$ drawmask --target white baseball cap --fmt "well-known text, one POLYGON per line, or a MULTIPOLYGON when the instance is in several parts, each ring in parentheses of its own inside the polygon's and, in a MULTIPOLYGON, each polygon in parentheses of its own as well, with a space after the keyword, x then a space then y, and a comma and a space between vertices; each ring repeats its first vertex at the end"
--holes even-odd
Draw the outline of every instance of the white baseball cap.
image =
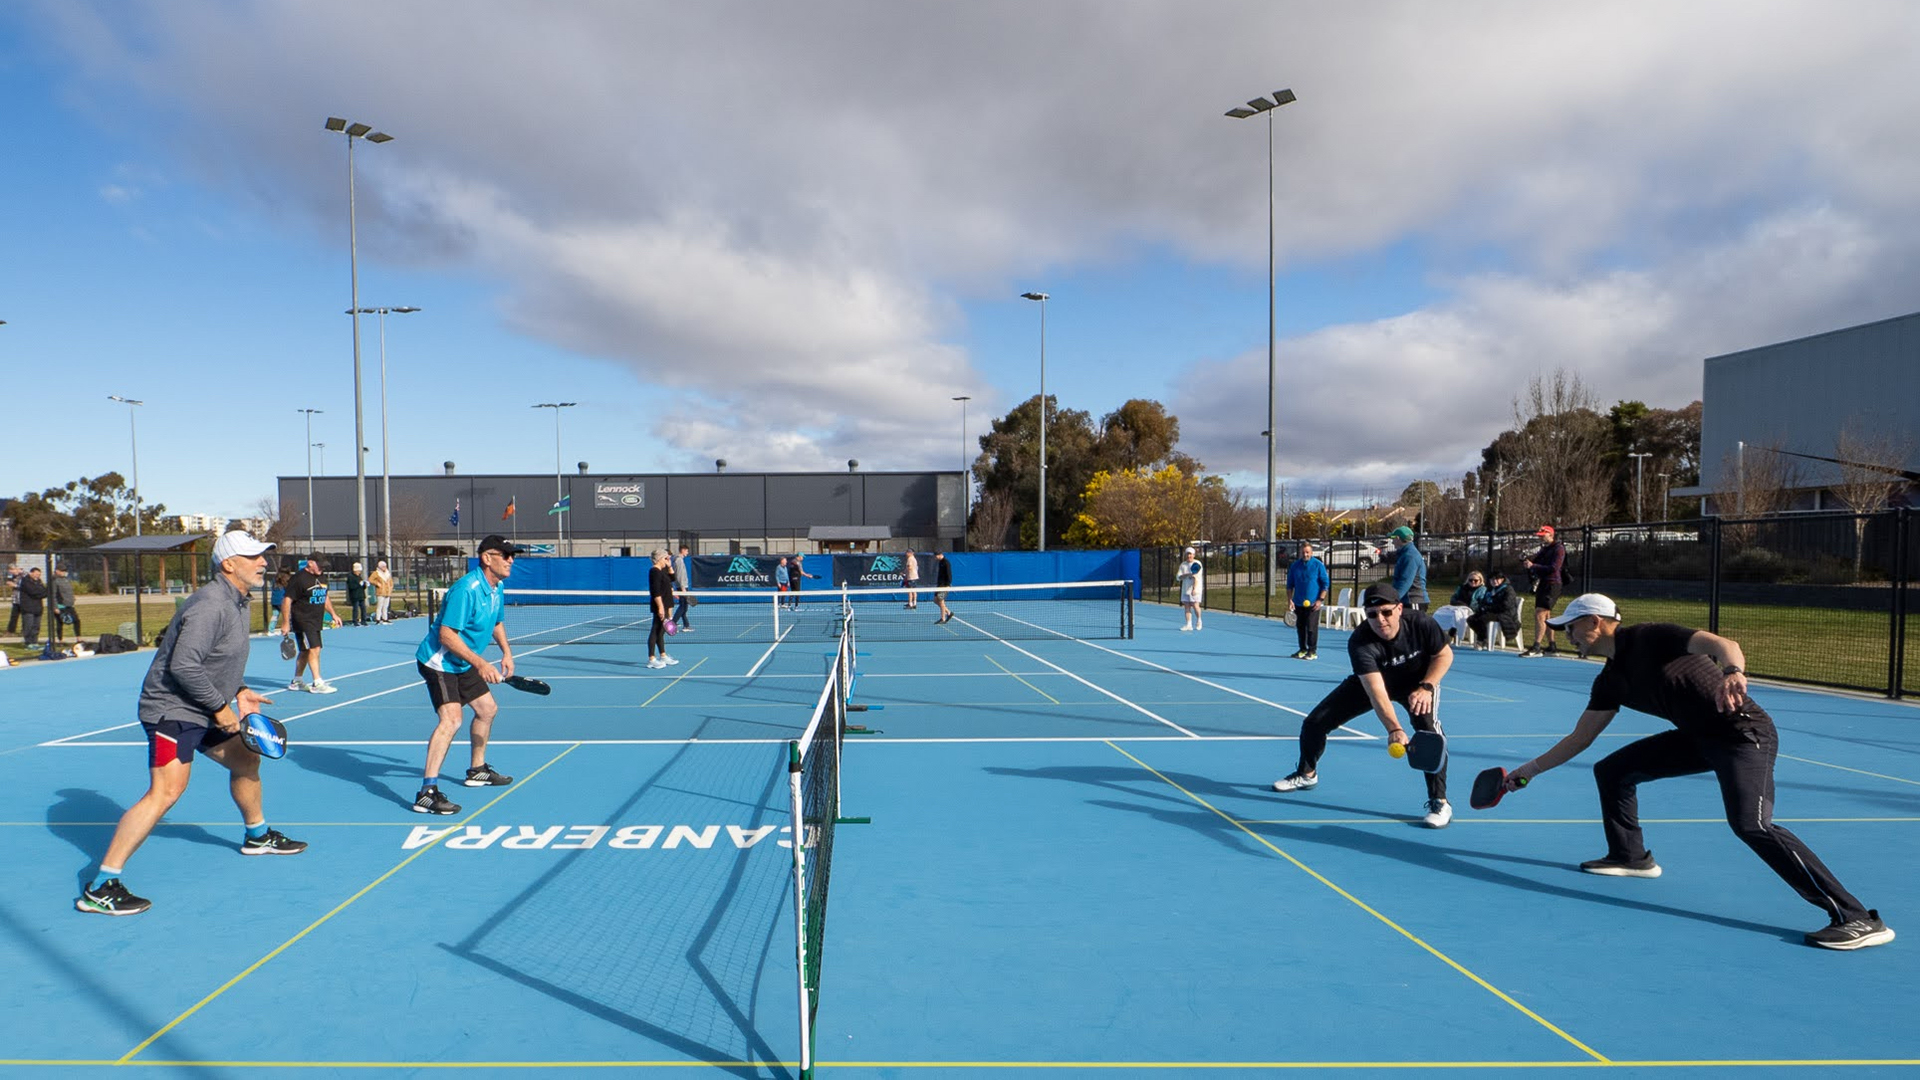
POLYGON ((1547 625, 1556 629, 1563 628, 1580 618, 1590 614, 1617 621, 1621 618, 1617 605, 1610 597, 1599 593, 1588 593, 1580 596, 1571 601, 1561 615, 1547 619, 1547 625))
POLYGON ((230 557, 254 557, 274 550, 275 545, 257 540, 245 531, 236 530, 224 534, 215 542, 212 552, 212 563, 217 567, 230 557))

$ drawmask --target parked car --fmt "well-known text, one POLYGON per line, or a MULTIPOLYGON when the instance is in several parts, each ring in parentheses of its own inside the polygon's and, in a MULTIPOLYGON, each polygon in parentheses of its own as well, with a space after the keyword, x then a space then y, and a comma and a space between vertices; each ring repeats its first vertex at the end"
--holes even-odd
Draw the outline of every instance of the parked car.
POLYGON ((1340 539, 1319 543, 1320 553, 1329 568, 1358 566, 1364 569, 1370 569, 1382 560, 1381 549, 1369 541, 1362 540, 1340 539))

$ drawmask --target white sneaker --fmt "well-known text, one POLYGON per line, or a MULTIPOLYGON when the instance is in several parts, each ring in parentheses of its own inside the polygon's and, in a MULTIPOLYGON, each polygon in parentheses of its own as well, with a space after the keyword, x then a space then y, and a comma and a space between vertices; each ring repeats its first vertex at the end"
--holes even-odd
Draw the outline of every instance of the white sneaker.
POLYGON ((666 665, 656 658, 649 658, 646 665, 650 669, 660 669, 665 667, 666 665))
POLYGON ((1179 628, 1180 632, 1190 632, 1194 628, 1189 625, 1184 625, 1179 628))
POLYGON ((1287 792, 1309 790, 1317 786, 1317 775, 1310 775, 1297 771, 1272 783, 1272 789, 1277 792, 1287 792))
POLYGON ((669 666, 678 665, 680 662, 676 659, 663 653, 660 658, 662 662, 663 666, 669 666))
POLYGON ((1203 623, 1196 623, 1193 629, 1197 631, 1203 629, 1203 623))
POLYGON ((331 684, 320 680, 315 680, 308 688, 310 692, 318 694, 331 694, 337 692, 337 688, 331 684))
POLYGON ((1447 800, 1431 800, 1426 804, 1427 810, 1423 820, 1427 827, 1437 829, 1446 827, 1450 822, 1453 816, 1450 804, 1447 800))
POLYGON ((286 689, 292 692, 298 692, 303 691, 307 688, 297 678, 290 681, 286 689))

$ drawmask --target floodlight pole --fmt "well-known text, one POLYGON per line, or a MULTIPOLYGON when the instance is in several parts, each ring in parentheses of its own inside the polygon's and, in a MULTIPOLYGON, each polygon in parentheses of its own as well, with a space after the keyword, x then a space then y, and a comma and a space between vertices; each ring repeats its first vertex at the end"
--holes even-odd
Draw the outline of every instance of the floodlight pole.
POLYGON ((971 502, 970 464, 967 448, 967 404, 971 399, 969 395, 959 395, 951 399, 962 404, 962 459, 963 493, 966 505, 970 508, 971 502))
POLYGON ((131 399, 116 395, 109 395, 109 399, 129 405, 130 435, 132 458, 132 483, 135 532, 136 538, 142 536, 137 456, 137 436, 136 407, 144 405, 144 401, 131 399))
POLYGON ((1644 522, 1642 495, 1643 487, 1643 460, 1653 455, 1649 452, 1629 452, 1627 456, 1635 459, 1636 484, 1635 489, 1635 520, 1636 524, 1644 522))
POLYGON ((324 410, 308 408, 295 410, 305 414, 307 455, 307 504, 305 510, 309 525, 309 551, 315 546, 315 516, 313 482, 313 461, 311 431, 311 416, 324 410))
POLYGON ((1040 350, 1039 357, 1040 379, 1039 416, 1038 529, 1037 533, 1038 551, 1046 551, 1047 471, 1047 407, 1045 354, 1046 346, 1046 302, 1049 298, 1049 294, 1038 292, 1026 292, 1021 297, 1040 304, 1040 350))
POLYGON ((533 408, 549 408, 554 410, 556 450, 556 507, 560 509, 557 516, 556 553, 563 551, 559 545, 565 543, 566 519, 571 507, 559 508, 564 495, 563 490, 563 468, 562 464, 560 410, 577 405, 577 402, 536 403, 533 408))
POLYGON ((1276 317, 1276 281, 1273 111, 1298 99, 1289 88, 1275 91, 1271 99, 1262 97, 1250 100, 1245 105, 1228 110, 1225 115, 1239 120, 1264 113, 1267 119, 1269 240, 1269 311, 1267 407, 1266 520, 1267 553, 1265 558, 1268 596, 1274 596, 1277 584, 1276 526, 1274 501, 1275 485, 1276 317))
POLYGON ((349 314, 376 313, 379 317, 382 465, 382 509, 383 539, 382 552, 389 558, 393 557, 391 526, 390 448, 388 438, 388 407, 385 335, 385 316, 390 313, 406 314, 421 311, 419 307, 404 306, 353 309, 349 314))
POLYGON ((360 308, 357 287, 357 226, 353 158, 355 140, 362 138, 376 144, 391 141, 391 136, 373 129, 367 124, 331 117, 325 123, 326 130, 344 133, 347 147, 347 182, 349 198, 350 280, 353 350, 353 379, 356 461, 356 552, 364 563, 368 558, 365 486, 364 432, 359 321, 360 308))

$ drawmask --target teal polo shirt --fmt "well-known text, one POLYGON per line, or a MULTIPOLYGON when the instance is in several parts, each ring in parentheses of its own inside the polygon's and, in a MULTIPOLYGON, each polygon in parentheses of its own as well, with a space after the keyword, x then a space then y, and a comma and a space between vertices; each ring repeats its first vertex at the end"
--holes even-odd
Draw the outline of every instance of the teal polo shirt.
POLYGON ((416 651, 416 660, 432 670, 459 673, 469 670, 471 665, 449 652, 441 642, 441 627, 450 627, 475 654, 482 654, 492 640, 494 631, 503 614, 504 600, 501 588, 488 582, 484 570, 476 568, 461 578, 447 590, 441 610, 429 626, 425 639, 416 651))

